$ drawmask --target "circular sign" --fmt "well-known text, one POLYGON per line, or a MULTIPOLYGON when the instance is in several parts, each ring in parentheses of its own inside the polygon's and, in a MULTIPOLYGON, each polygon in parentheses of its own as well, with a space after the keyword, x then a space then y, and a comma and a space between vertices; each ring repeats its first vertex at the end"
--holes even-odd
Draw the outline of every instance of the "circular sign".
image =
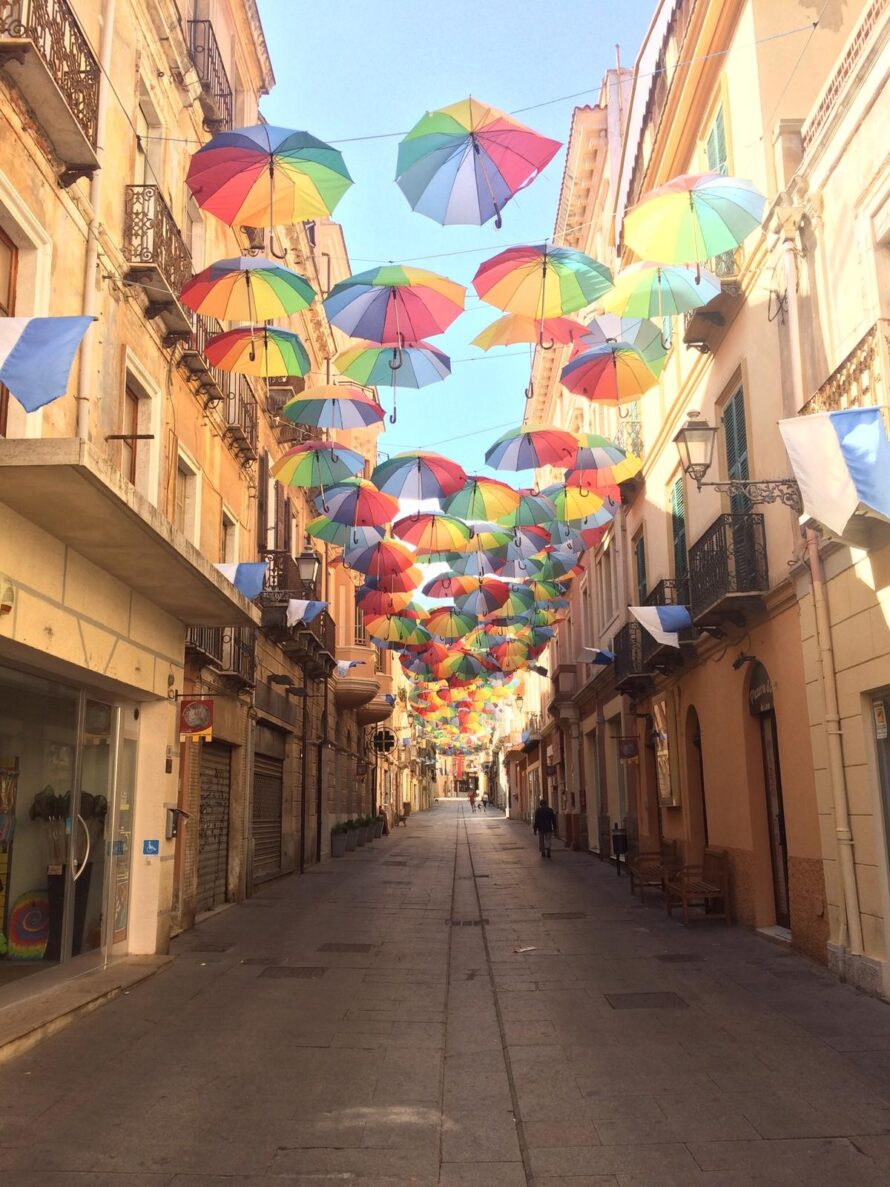
POLYGON ((209 727, 211 718, 209 706, 201 701, 194 701, 183 706, 182 713, 182 721, 191 731, 199 732, 209 727))
POLYGON ((389 753, 395 748, 396 742, 396 737, 393 731, 387 728, 382 728, 377 730, 374 736, 374 749, 379 753, 389 753))

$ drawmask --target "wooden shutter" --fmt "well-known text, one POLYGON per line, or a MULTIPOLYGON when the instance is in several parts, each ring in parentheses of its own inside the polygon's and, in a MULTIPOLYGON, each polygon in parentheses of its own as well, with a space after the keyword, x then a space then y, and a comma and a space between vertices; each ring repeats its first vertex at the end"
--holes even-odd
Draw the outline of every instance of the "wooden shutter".
MULTIPOLYGON (((739 388, 725 406, 723 417, 724 438, 728 479, 749 480, 748 450, 743 389, 739 388)), ((731 496, 730 505, 733 514, 746 514, 750 509, 750 503, 745 495, 731 496)))
POLYGON ((269 463, 268 454, 264 452, 259 456, 257 487, 257 549, 259 553, 268 547, 267 537, 268 517, 268 509, 267 505, 269 476, 269 463))
POLYGON ((722 105, 717 112, 707 140, 706 151, 708 167, 711 172, 727 175, 729 171, 725 127, 725 119, 722 105))
POLYGON ((638 605, 644 604, 647 593, 647 580, 644 536, 642 532, 634 539, 634 551, 638 605))
POLYGON ((685 500, 682 478, 678 478, 674 483, 671 489, 671 510, 674 565, 674 576, 679 579, 688 576, 688 561, 686 541, 686 523, 685 500))

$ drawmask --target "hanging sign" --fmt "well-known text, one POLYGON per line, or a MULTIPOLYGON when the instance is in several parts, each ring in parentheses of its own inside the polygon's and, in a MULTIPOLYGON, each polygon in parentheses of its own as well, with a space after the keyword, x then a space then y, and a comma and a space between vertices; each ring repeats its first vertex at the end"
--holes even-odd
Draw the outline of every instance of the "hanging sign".
POLYGON ((766 668, 760 663, 756 661, 751 670, 748 697, 750 713, 756 716, 771 712, 774 707, 773 686, 766 668))
POLYGON ((186 698, 180 702, 180 742, 189 739, 196 741, 202 738, 206 741, 212 740, 213 715, 213 700, 209 698, 200 698, 190 699, 186 698))
POLYGON ((637 763, 639 760, 639 745, 637 737, 633 736, 626 736, 617 738, 619 761, 626 763, 637 763))
POLYGON ((883 700, 875 700, 872 704, 876 740, 885 740, 888 736, 888 728, 886 708, 885 704, 883 700))

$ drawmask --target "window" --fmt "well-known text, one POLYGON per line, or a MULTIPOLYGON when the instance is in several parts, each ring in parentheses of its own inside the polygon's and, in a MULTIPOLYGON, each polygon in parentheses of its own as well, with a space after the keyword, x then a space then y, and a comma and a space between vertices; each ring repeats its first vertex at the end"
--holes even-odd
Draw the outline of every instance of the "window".
POLYGON ((198 502, 199 498, 198 476, 197 469, 180 454, 177 461, 176 480, 174 498, 174 512, 173 523, 175 528, 181 532, 193 543, 197 543, 197 532, 199 524, 198 502))
MULTIPOLYGON (((746 420, 743 389, 739 388, 725 405, 722 420, 724 435, 724 444, 728 478, 745 481, 749 479, 748 449, 746 429, 746 420)), ((730 497, 730 509, 733 514, 747 514, 750 510, 750 502, 745 494, 730 497)))
MULTIPOLYGON (((8 317, 13 315, 15 307, 15 288, 18 257, 17 247, 0 229, 0 316, 8 317)), ((0 437, 6 434, 9 394, 7 389, 0 384, 0 437)))
POLYGON ((600 555, 597 565, 600 614, 600 634, 604 636, 607 626, 615 615, 616 600, 615 581, 615 569, 613 553, 607 546, 600 555))
POLYGON ((637 605, 643 605, 648 592, 645 551, 644 531, 640 530, 633 539, 633 549, 637 602, 637 605))
POLYGON ((136 437, 139 431, 139 395, 130 384, 126 384, 124 395, 121 432, 123 436, 121 443, 121 473, 126 480, 135 485, 137 476, 137 451, 139 443, 136 437))
POLYGON ((220 536, 220 563, 238 563, 238 525, 236 519, 224 506, 221 513, 220 536))
POLYGON ((722 104, 717 110, 715 117, 706 141, 706 157, 709 171, 725 175, 729 174, 729 166, 726 135, 724 110, 722 104))
POLYGON ((674 565, 674 577, 678 579, 685 578, 688 574, 685 496, 682 478, 677 478, 671 488, 670 498, 672 541, 674 565))
POLYGON ((354 646, 361 646, 366 644, 366 636, 364 618, 364 614, 360 605, 356 604, 354 610, 354 646))

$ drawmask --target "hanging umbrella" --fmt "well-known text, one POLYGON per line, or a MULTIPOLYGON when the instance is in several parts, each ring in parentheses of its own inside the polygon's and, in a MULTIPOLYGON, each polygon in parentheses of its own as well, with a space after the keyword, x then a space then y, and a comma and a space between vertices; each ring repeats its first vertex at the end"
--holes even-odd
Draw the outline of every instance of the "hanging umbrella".
POLYGON ((366 577, 364 584, 365 588, 387 592, 415 591, 423 579, 422 571, 416 565, 412 566, 402 572, 390 575, 385 578, 378 578, 370 576, 366 577))
POLYGON ((504 582, 508 592, 506 597, 499 607, 493 608, 489 611, 493 620, 508 618, 525 612, 531 609, 535 601, 535 594, 527 587, 514 583, 508 584, 504 582))
POLYGON ((439 573, 425 583, 421 591, 426 597, 435 598, 454 599, 475 589, 478 583, 478 579, 472 577, 451 572, 439 573))
POLYGON ((473 614, 461 612, 454 605, 450 606, 445 605, 437 608, 430 612, 426 622, 427 628, 431 635, 443 639, 455 640, 461 638, 477 626, 477 617, 473 614))
POLYGON ((625 342, 614 343, 608 342, 577 355, 561 370, 560 380, 569 391, 605 405, 614 406, 633 401, 657 384, 657 380, 640 352, 625 342))
POLYGON ((271 468, 271 475, 284 485, 295 487, 327 487, 358 474, 365 464, 365 458, 360 454, 334 443, 317 440, 294 446, 274 462, 271 468))
POLYGON ((499 517, 499 521, 506 526, 526 527, 544 525, 556 519, 556 510, 551 501, 542 495, 528 491, 523 491, 520 495, 519 502, 515 509, 507 515, 499 517))
POLYGON ((345 565, 359 571, 374 579, 383 580, 407 571, 413 566, 414 554, 398 541, 386 538, 374 542, 367 546, 347 546, 344 555, 345 565))
POLYGON ((552 598, 560 597, 564 591, 564 586, 557 582, 553 581, 545 581, 535 578, 529 580, 523 584, 523 588, 527 588, 536 600, 548 600, 552 598))
POLYGON ((497 109, 470 98, 424 115, 399 144, 396 181, 413 209, 444 225, 481 225, 493 218, 498 229, 502 226, 501 211, 514 194, 527 186, 558 152, 561 143, 542 136, 497 109))
POLYGON ((360 526, 338 523, 323 514, 309 522, 305 529, 309 535, 340 547, 353 546, 367 546, 383 537, 384 531, 382 527, 372 526, 360 526))
POLYGON ((608 477, 604 471, 598 470, 572 470, 566 472, 565 479, 566 487, 594 493, 602 500, 609 500, 620 503, 621 495, 620 485, 608 477))
POLYGON ((639 203, 624 216, 623 227, 624 241, 639 257, 672 264, 699 263, 738 247, 752 230, 760 225, 767 199, 749 181, 715 173, 681 175, 643 196, 639 203))
POLYGON ((590 521, 586 526, 601 526, 593 521, 596 516, 604 514, 608 520, 613 518, 618 505, 608 503, 594 492, 581 487, 569 487, 563 482, 546 488, 548 497, 552 500, 556 508, 558 520, 564 523, 575 523, 577 527, 580 521, 590 521))
POLYGON ((362 588, 356 591, 356 603, 366 615, 383 616, 393 614, 399 614, 411 603, 412 597, 411 591, 397 591, 387 592, 376 589, 362 588))
POLYGON ((582 353, 593 347, 601 346, 609 342, 624 342, 637 349, 656 378, 660 376, 669 350, 663 340, 662 328, 647 318, 627 318, 604 312, 590 320, 583 335, 573 343, 573 355, 582 353))
POLYGON ((422 554, 426 555, 459 551, 470 538, 470 530, 461 519, 442 513, 419 513, 402 517, 393 524, 393 534, 412 545, 422 554))
POLYGON ((199 206, 231 226, 268 227, 288 225, 328 217, 352 182, 340 151, 304 132, 260 124, 255 126, 221 132, 192 156, 186 181, 199 206))
POLYGON ((200 314, 233 321, 254 322, 290 316, 311 305, 316 294, 304 277, 271 260, 259 256, 254 258, 240 257, 217 261, 190 279, 181 290, 180 299, 183 304, 200 314))
POLYGON ((455 604, 460 611, 479 618, 497 609, 503 605, 509 596, 510 588, 505 582, 490 578, 488 579, 479 579, 474 588, 470 593, 455 595, 455 604))
POLYGON ((452 558, 450 562, 452 569, 459 574, 478 578, 480 577, 498 575, 507 561, 503 550, 494 550, 475 550, 463 555, 452 554, 452 558))
POLYGON ((607 311, 616 313, 624 317, 661 318, 680 314, 707 304, 720 293, 720 281, 704 270, 697 276, 695 269, 683 266, 661 265, 643 261, 623 269, 616 278, 614 288, 601 301, 607 311))
POLYGON ((496 520, 513 512, 519 504, 520 498, 519 492, 502 481, 476 475, 469 475, 465 485, 443 503, 443 509, 449 513, 465 520, 473 521, 484 520, 496 520))
MULTIPOLYGON (((473 283, 479 297, 500 309, 535 319, 540 324, 543 319, 559 316, 581 309, 600 299, 611 288, 612 278, 608 268, 583 253, 570 248, 546 244, 539 246, 524 246, 511 248, 484 262, 476 272, 473 283)), ((539 329, 539 340, 543 346, 543 331, 539 329)))
POLYGON ((450 361, 447 355, 425 342, 401 344, 397 342, 380 344, 367 341, 360 341, 340 352, 333 361, 341 373, 364 385, 375 386, 389 385, 392 390, 393 410, 389 420, 395 424, 397 417, 396 396, 398 389, 417 389, 445 379, 450 375, 450 361))
POLYGON ((540 527, 515 528, 505 546, 507 561, 526 560, 536 556, 548 543, 548 531, 540 527))
POLYGON ((486 351, 497 346, 508 346, 520 344, 541 344, 548 340, 554 344, 566 345, 581 340, 587 331, 583 324, 568 317, 551 317, 540 320, 516 314, 506 314, 482 330, 470 344, 486 351))
POLYGON ((572 462, 573 471, 596 472, 604 475, 608 481, 619 483, 635 476, 642 469, 642 462, 637 456, 627 453, 607 438, 596 434, 586 433, 576 433, 578 446, 572 462))
POLYGON ((350 336, 382 343, 400 343, 415 342, 444 331, 463 310, 466 290, 462 285, 423 269, 399 265, 386 265, 349 277, 336 284, 323 304, 328 320, 350 336))
POLYGON ((378 527, 390 522, 398 512, 398 501, 380 491, 368 480, 352 476, 332 486, 315 500, 320 512, 336 522, 347 525, 378 527))
POLYGON ((300 338, 290 331, 269 325, 259 325, 233 329, 214 336, 207 341, 204 353, 209 363, 225 371, 265 377, 274 376, 305 376, 311 367, 308 354, 300 338))
POLYGON ((360 429, 370 427, 380 423, 385 415, 383 409, 377 402, 355 388, 330 385, 322 385, 308 390, 285 403, 280 414, 292 422, 320 428, 341 429, 360 429))
POLYGON ((399 615, 392 614, 383 616, 376 616, 366 615, 364 621, 366 631, 374 640, 379 639, 386 642, 405 644, 425 644, 429 642, 431 637, 428 631, 413 619, 399 615))
POLYGON ((577 446, 577 442, 571 433, 552 426, 526 424, 504 434, 486 451, 485 458, 487 464, 498 469, 517 470, 536 469, 547 465, 568 466, 577 446))
POLYGON ((459 491, 468 479, 462 467, 455 462, 435 453, 424 451, 414 451, 396 455, 378 464, 372 474, 372 480, 379 489, 398 498, 408 500, 443 499, 459 491))

